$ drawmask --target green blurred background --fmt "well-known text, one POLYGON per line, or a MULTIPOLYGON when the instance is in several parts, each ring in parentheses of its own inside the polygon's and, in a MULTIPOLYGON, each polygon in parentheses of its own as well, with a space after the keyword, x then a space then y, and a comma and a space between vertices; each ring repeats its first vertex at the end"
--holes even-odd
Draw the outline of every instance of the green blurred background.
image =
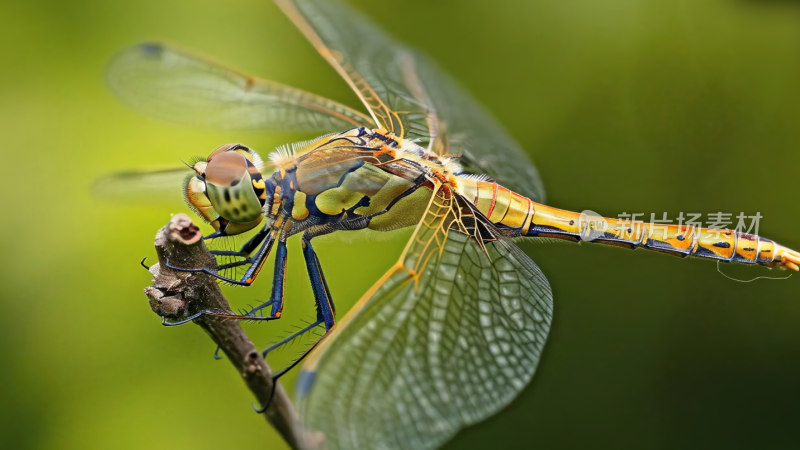
MULTIPOLYGON (((309 136, 228 132, 185 128, 144 117, 116 102, 104 84, 104 67, 115 51, 144 40, 163 39, 200 51, 248 72, 301 87, 356 105, 354 96, 269 1, 160 1, 114 2, 85 0, 0 3, 0 129, 3 145, 2 273, 0 442, 7 448, 284 448, 283 443, 250 408, 251 397, 227 362, 212 360, 213 345, 195 325, 164 329, 141 293, 151 277, 137 265, 141 256, 153 256, 152 239, 171 213, 187 211, 176 189, 165 197, 149 195, 131 203, 98 199, 90 193, 93 179, 124 168, 169 167, 228 142, 244 142, 265 154, 277 145, 309 136)), ((588 208, 613 216, 621 212, 761 212, 760 234, 799 247, 797 201, 800 130, 800 15, 792 2, 666 0, 404 1, 385 2, 351 1, 399 38, 431 54, 498 117, 533 156, 548 188, 550 205, 577 210, 588 208)), ((737 283, 720 276, 712 263, 589 245, 522 244, 552 281, 557 316, 536 378, 511 406, 490 420, 461 433, 448 448, 526 447, 547 448, 788 448, 800 446, 800 324, 799 279, 737 283)), ((340 311, 345 310, 396 258, 407 232, 380 242, 328 239, 316 246, 340 311)), ((290 255, 287 315, 309 315, 311 296, 297 248, 290 255)), ((250 289, 227 289, 233 303, 242 306, 267 296, 269 279, 250 289)), ((249 326, 257 343, 275 337, 277 326, 249 326)))

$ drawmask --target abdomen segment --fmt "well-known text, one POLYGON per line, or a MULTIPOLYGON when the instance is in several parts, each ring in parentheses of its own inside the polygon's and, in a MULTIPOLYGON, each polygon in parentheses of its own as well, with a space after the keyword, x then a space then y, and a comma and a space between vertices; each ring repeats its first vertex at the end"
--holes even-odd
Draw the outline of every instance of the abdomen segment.
POLYGON ((499 228, 511 236, 521 236, 555 238, 577 242, 586 241, 635 249, 639 247, 683 257, 687 256, 733 262, 783 267, 796 271, 800 270, 800 253, 765 238, 729 229, 704 228, 687 225, 670 225, 601 217, 592 213, 579 213, 555 208, 534 202, 493 182, 470 178, 459 179, 458 191, 472 202, 499 228))
POLYGON ((705 228, 688 225, 670 225, 600 217, 589 213, 577 213, 534 203, 530 226, 525 236, 551 237, 579 241, 587 241, 619 246, 635 249, 639 247, 683 257, 687 256, 748 264, 758 264, 766 266, 780 266, 797 271, 800 267, 800 253, 783 246, 773 241, 759 236, 728 229, 705 228))

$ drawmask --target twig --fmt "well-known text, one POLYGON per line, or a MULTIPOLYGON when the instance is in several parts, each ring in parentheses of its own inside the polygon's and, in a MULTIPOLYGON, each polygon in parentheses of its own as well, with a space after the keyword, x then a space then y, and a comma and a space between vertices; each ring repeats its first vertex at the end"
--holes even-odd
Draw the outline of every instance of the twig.
MULTIPOLYGON (((145 290, 152 309, 160 316, 170 319, 181 319, 203 310, 232 311, 214 278, 202 273, 190 273, 171 270, 163 264, 167 258, 172 266, 196 268, 204 267, 215 268, 216 262, 203 243, 200 231, 184 213, 174 216, 166 226, 159 230, 155 242, 159 263, 149 268, 154 277, 153 285, 145 290)), ((280 434, 293 449, 310 449, 309 444, 303 437, 298 416, 294 407, 281 385, 276 385, 272 396, 273 385, 271 371, 261 355, 235 320, 228 320, 206 315, 194 320, 222 350, 243 378, 248 387, 261 405, 271 404, 264 414, 266 419, 280 434)))

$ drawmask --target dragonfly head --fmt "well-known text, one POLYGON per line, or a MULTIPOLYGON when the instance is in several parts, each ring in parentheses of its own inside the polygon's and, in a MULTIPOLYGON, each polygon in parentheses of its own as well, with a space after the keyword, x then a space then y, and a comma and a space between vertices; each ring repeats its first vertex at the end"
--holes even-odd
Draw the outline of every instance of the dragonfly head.
POLYGON ((250 230, 259 224, 263 218, 262 209, 267 197, 264 179, 254 162, 258 157, 251 149, 239 144, 227 144, 218 148, 204 161, 200 161, 191 166, 195 173, 186 179, 184 189, 186 200, 189 206, 218 231, 228 235, 238 234, 250 230))

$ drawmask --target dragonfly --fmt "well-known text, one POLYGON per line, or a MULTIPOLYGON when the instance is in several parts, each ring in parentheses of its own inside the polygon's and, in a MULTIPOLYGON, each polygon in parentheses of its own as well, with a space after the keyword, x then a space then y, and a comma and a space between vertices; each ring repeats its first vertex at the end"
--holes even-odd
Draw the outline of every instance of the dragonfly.
MULTIPOLYGON (((544 273, 515 243, 517 238, 556 239, 652 250, 677 256, 799 270, 800 253, 768 239, 739 231, 606 218, 547 206, 540 175, 518 143, 478 104, 428 58, 400 44, 358 12, 333 0, 276 0, 279 7, 362 101, 363 110, 273 81, 255 78, 175 47, 158 43, 140 44, 119 53, 107 71, 110 86, 124 102, 148 114, 183 123, 207 127, 328 133, 313 139, 280 147, 263 160, 245 144, 224 144, 190 169, 182 187, 188 205, 215 229, 207 238, 254 233, 239 250, 218 250, 215 255, 234 259, 216 268, 174 268, 208 273, 236 285, 251 285, 271 253, 276 254, 270 299, 243 315, 207 311, 199 312, 237 319, 278 320, 283 310, 288 236, 299 235, 316 308, 316 320, 290 339, 315 328, 325 331, 306 354, 296 388, 302 419, 307 430, 323 434, 328 448, 435 448, 465 427, 485 419, 509 404, 532 379, 547 339, 553 313, 553 295, 544 273), (395 264, 340 319, 336 314, 333 299, 311 240, 318 236, 345 231, 388 231, 414 227, 410 238, 395 264), (244 269, 241 278, 225 277, 221 269, 244 269)), ((144 173, 125 182, 148 183, 144 173)))

